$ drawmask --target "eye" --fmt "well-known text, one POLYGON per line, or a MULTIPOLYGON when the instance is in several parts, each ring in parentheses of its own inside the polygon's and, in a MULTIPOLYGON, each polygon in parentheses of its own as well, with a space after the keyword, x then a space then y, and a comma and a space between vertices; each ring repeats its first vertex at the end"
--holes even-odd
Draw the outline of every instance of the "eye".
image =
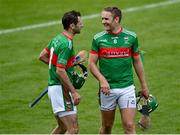
POLYGON ((102 18, 102 20, 108 20, 108 18, 104 18, 106 17, 102 18))

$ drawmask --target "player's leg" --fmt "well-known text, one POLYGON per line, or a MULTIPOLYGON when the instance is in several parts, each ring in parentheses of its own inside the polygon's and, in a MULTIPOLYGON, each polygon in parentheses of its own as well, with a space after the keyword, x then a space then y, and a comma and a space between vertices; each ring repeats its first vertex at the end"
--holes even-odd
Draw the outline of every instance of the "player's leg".
POLYGON ((79 130, 78 122, 77 115, 75 114, 70 114, 72 115, 67 115, 59 118, 61 119, 61 120, 67 129, 66 132, 66 134, 78 134, 79 130))
POLYGON ((102 123, 99 133, 102 134, 111 134, 111 131, 113 126, 115 115, 115 110, 107 111, 105 111, 101 110, 101 115, 102 123))
POLYGON ((117 104, 116 101, 117 97, 115 93, 111 93, 111 91, 109 95, 104 95, 101 91, 100 96, 100 100, 101 116, 102 122, 101 127, 99 133, 102 134, 110 134, 112 129, 115 117, 115 113, 116 105, 117 104))
POLYGON ((56 119, 58 124, 53 130, 51 134, 64 134, 65 133, 67 129, 65 125, 63 123, 58 116, 55 116, 56 119))
POLYGON ((134 89, 135 87, 133 85, 128 87, 121 89, 120 99, 119 97, 118 102, 121 114, 121 118, 124 130, 125 133, 128 134, 135 134, 135 124, 134 122, 136 110, 136 104, 135 89, 134 89))
POLYGON ((76 106, 73 105, 72 97, 71 96, 67 90, 64 89, 63 90, 61 85, 57 85, 53 86, 49 86, 48 89, 48 95, 51 102, 52 108, 54 113, 57 117, 56 116, 58 123, 58 127, 57 127, 52 131, 55 132, 60 132, 60 131, 64 132, 65 129, 67 133, 69 133, 74 134, 78 132, 78 128, 77 115, 76 117, 77 111, 76 106), (62 126, 62 128, 59 127, 62 126))
POLYGON ((134 122, 136 110, 135 108, 125 108, 120 110, 121 112, 121 117, 124 130, 125 134, 135 134, 136 133, 135 130, 135 123, 134 122))

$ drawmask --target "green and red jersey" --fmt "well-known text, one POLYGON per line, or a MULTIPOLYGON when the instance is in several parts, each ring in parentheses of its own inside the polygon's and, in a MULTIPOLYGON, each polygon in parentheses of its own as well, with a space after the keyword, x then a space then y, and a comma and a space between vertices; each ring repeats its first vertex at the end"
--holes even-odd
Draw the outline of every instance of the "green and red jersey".
POLYGON ((45 49, 49 55, 49 69, 48 86, 57 85, 61 84, 60 79, 59 81, 58 76, 56 72, 56 67, 66 68, 67 73, 73 72, 73 66, 75 58, 75 52, 74 54, 73 43, 72 38, 65 35, 65 32, 54 37, 49 44, 45 49))
POLYGON ((109 84, 111 89, 114 88, 123 88, 129 86, 133 84, 133 79, 132 60, 132 56, 140 55, 139 54, 138 42, 137 35, 133 32, 129 31, 123 28, 121 28, 118 33, 115 34, 109 33, 106 31, 101 32, 96 34, 93 39, 92 44, 91 52, 90 53, 94 54, 98 54, 99 58, 99 67, 100 71, 104 76, 107 80, 109 84))

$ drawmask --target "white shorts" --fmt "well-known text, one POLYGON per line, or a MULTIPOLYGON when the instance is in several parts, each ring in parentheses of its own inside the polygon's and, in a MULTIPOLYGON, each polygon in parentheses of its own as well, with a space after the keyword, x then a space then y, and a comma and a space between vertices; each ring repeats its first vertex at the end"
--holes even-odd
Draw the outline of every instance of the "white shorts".
POLYGON ((100 94, 100 106, 101 110, 115 110, 117 105, 120 106, 118 107, 122 109, 125 108, 136 108, 136 102, 135 91, 135 87, 136 86, 133 85, 129 86, 125 88, 120 88, 112 89, 110 90, 110 94, 108 95, 104 95, 101 91, 100 94))
POLYGON ((74 106, 72 98, 70 92, 67 91, 63 89, 61 85, 55 85, 51 86, 48 86, 48 95, 51 102, 52 107, 54 114, 60 116, 58 117, 62 117, 68 115, 75 114, 77 113, 77 109, 76 106, 74 106))

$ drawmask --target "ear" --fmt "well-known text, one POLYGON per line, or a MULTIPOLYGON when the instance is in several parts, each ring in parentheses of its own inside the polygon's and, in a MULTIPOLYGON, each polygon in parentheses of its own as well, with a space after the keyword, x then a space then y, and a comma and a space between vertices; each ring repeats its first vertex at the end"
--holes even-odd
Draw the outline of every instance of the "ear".
POLYGON ((70 28, 73 29, 75 28, 75 24, 73 22, 71 25, 70 23, 70 28))
POLYGON ((115 16, 115 20, 118 24, 120 22, 120 18, 117 16, 116 18, 115 16))

